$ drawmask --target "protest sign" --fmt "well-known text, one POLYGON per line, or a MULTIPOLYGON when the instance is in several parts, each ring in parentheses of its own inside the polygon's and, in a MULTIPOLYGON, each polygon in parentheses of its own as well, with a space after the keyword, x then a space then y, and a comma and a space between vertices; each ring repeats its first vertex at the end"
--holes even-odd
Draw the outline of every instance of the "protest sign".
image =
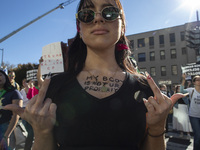
POLYGON ((27 81, 33 80, 34 81, 38 80, 37 79, 37 69, 32 69, 34 70, 30 70, 26 72, 26 77, 27 81))
POLYGON ((52 43, 43 47, 42 49, 42 53, 43 61, 41 64, 41 74, 43 75, 51 73, 49 72, 53 73, 57 73, 64 72, 63 59, 61 46, 61 42, 54 42, 56 43, 52 43))
POLYGON ((184 73, 189 76, 191 76, 200 75, 200 64, 192 63, 188 64, 184 65, 186 66, 181 66, 182 72, 183 73, 184 73))

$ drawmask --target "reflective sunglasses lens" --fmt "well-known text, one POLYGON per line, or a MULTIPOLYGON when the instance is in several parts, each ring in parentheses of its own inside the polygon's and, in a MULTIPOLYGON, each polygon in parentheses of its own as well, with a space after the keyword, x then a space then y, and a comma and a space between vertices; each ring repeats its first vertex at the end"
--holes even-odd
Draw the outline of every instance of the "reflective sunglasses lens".
POLYGON ((103 18, 109 21, 112 21, 118 18, 120 10, 118 8, 114 7, 109 7, 105 8, 102 12, 102 14, 103 18))
POLYGON ((78 19, 83 22, 85 23, 89 23, 90 22, 94 19, 94 15, 95 13, 91 10, 83 10, 79 12, 78 15, 78 19))

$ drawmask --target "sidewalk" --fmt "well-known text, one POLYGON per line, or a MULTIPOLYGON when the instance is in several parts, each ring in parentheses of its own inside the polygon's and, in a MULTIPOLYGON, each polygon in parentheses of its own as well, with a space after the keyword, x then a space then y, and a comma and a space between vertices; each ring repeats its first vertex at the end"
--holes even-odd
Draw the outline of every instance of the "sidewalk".
POLYGON ((190 139, 185 133, 182 137, 181 137, 179 133, 175 131, 173 131, 171 125, 169 125, 169 129, 168 133, 165 134, 166 150, 193 150, 193 137, 192 135, 190 139))

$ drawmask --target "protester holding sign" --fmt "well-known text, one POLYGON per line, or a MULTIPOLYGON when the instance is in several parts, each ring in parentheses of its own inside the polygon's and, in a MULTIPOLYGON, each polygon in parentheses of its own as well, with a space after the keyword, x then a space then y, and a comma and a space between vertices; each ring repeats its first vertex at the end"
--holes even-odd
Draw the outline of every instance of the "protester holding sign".
POLYGON ((184 73, 182 76, 182 83, 180 89, 181 92, 184 93, 188 92, 189 93, 190 103, 189 112, 189 116, 192 127, 194 134, 194 150, 200 150, 200 76, 198 75, 193 77, 192 81, 194 85, 194 88, 190 88, 184 89, 185 82, 186 76, 184 73))

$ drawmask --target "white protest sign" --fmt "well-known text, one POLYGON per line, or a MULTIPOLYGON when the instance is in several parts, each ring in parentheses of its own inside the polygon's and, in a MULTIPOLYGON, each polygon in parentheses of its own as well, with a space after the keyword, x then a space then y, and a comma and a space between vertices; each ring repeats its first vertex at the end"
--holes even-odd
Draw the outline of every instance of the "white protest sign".
POLYGON ((51 73, 49 72, 53 73, 57 73, 64 72, 63 59, 61 46, 61 42, 54 42, 56 43, 52 43, 47 45, 42 48, 42 52, 43 62, 41 64, 41 74, 43 75, 51 73))
POLYGON ((192 63, 190 64, 186 64, 185 66, 181 66, 182 72, 183 73, 184 73, 189 76, 193 76, 198 75, 200 74, 200 64, 192 63))
POLYGON ((36 81, 37 79, 37 69, 32 69, 34 70, 30 70, 26 72, 26 78, 28 81, 31 80, 36 81))

